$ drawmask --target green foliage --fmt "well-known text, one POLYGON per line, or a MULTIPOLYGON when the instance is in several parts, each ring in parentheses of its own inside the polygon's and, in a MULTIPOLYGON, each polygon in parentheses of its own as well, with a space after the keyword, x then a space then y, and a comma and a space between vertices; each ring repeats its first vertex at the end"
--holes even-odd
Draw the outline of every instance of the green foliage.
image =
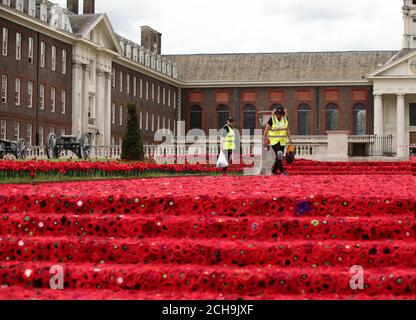
POLYGON ((140 130, 139 125, 136 106, 133 104, 128 104, 127 108, 128 113, 128 117, 126 130, 123 138, 122 147, 121 159, 129 161, 144 161, 144 153, 143 142, 140 130))

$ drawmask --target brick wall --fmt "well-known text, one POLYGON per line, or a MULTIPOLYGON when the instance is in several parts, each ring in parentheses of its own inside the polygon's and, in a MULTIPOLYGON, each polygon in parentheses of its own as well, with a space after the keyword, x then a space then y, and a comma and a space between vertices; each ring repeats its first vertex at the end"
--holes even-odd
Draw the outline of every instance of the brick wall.
POLYGON ((27 138, 27 125, 31 124, 33 128, 32 142, 36 144, 36 134, 39 130, 39 126, 44 126, 44 142, 48 133, 52 127, 59 136, 64 128, 66 134, 71 134, 72 110, 72 46, 58 40, 46 36, 7 20, 0 18, 0 39, 3 27, 7 27, 9 36, 7 56, 0 55, 0 73, 8 76, 8 95, 7 103, 0 103, 0 120, 7 120, 7 138, 13 140, 15 123, 20 122, 20 137, 27 138), (38 89, 40 84, 45 85, 45 110, 38 110, 38 89), (45 42, 46 49, 45 68, 40 68, 39 47, 40 40, 45 42), (21 81, 21 99, 19 107, 15 105, 15 80, 17 76, 21 81), (16 60, 16 35, 17 32, 22 34, 21 60, 16 60), (33 99, 32 108, 28 108, 28 85, 29 81, 33 82, 33 99), (51 86, 56 87, 56 108, 54 113, 51 109, 51 86), (33 37, 34 43, 33 63, 29 63, 29 37, 33 37), (52 46, 56 46, 56 70, 52 72, 52 46), (66 50, 66 74, 62 74, 62 50, 66 50), (61 96, 62 89, 66 92, 65 114, 62 113, 61 96))
POLYGON ((115 88, 112 89, 112 102, 116 107, 116 118, 115 124, 112 124, 112 137, 114 137, 115 143, 118 144, 124 133, 127 122, 127 104, 130 102, 135 103, 138 111, 138 117, 140 123, 140 113, 142 117, 142 135, 145 143, 153 143, 154 139, 154 134, 157 129, 159 115, 160 127, 163 128, 163 117, 165 117, 165 127, 169 128, 173 131, 175 120, 177 120, 177 105, 175 98, 177 99, 177 88, 163 82, 147 76, 138 72, 116 63, 113 63, 113 70, 115 73, 115 88), (127 93, 127 74, 130 74, 130 94, 127 93), (123 108, 123 121, 121 126, 119 109, 121 105, 123 108), (120 71, 123 75, 122 93, 120 90, 120 71), (135 76, 136 78, 136 96, 134 95, 133 84, 135 76), (148 84, 148 99, 146 99, 146 81, 148 84), (149 116, 148 117, 149 124, 146 127, 146 112, 149 116), (152 99, 152 83, 154 86, 154 99, 152 99), (160 87, 160 101, 158 101, 158 87, 160 87), (154 130, 152 130, 152 114, 154 118, 154 130), (140 88, 140 78, 142 81, 142 96, 140 88), (165 89, 165 101, 163 101, 163 89, 165 89), (170 93, 170 100, 168 97, 170 93))
MULTIPOLYGON (((183 90, 182 101, 182 117, 187 123, 187 130, 189 130, 190 114, 190 108, 194 105, 199 105, 203 111, 203 129, 206 131, 217 128, 217 115, 216 110, 219 105, 226 105, 230 115, 234 117, 237 127, 243 129, 243 111, 246 105, 251 105, 255 107, 257 112, 271 110, 273 105, 279 104, 288 110, 292 134, 298 134, 297 120, 298 116, 298 108, 303 104, 310 106, 311 114, 310 134, 326 134, 326 106, 332 102, 339 108, 339 130, 348 130, 353 131, 353 107, 358 104, 363 104, 367 110, 367 134, 373 134, 373 117, 374 109, 373 105, 372 86, 335 86, 333 87, 293 87, 271 88, 266 87, 258 88, 225 88, 189 89, 183 90)), ((257 115, 256 123, 258 130, 260 127, 259 120, 257 115)))

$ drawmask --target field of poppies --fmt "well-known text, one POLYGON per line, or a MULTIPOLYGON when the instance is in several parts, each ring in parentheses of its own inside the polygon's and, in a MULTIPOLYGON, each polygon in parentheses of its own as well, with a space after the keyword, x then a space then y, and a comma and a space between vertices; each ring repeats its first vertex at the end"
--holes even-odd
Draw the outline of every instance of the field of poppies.
MULTIPOLYGON (((416 180, 411 173, 412 164, 382 164, 386 174, 377 173, 375 164, 366 164, 371 175, 328 175, 349 168, 363 171, 363 164, 326 164, 327 172, 320 175, 296 175, 289 177, 186 177, 44 184, 3 185, 0 190, 0 299, 283 299, 416 299, 416 224, 416 180), (51 267, 62 267, 64 290, 50 290, 51 267), (364 272, 363 289, 351 287, 351 269, 358 265, 364 272), (403 167, 401 174, 390 174, 403 167)), ((316 170, 324 165, 304 162, 304 168, 316 170)))
MULTIPOLYGON (((46 161, 42 160, 22 161, 7 161, 0 161, 0 183, 17 182, 31 182, 77 180, 123 178, 134 178, 170 175, 219 175, 223 172, 217 169, 215 165, 203 164, 157 164, 153 162, 133 162, 107 161, 46 161)), ((303 160, 298 160, 293 164, 287 167, 287 171, 292 175, 371 175, 375 174, 396 175, 407 175, 416 174, 416 162, 406 162, 322 162, 303 160)), ((245 168, 251 166, 243 163, 236 165, 232 165, 229 170, 230 175, 242 175, 245 168)))

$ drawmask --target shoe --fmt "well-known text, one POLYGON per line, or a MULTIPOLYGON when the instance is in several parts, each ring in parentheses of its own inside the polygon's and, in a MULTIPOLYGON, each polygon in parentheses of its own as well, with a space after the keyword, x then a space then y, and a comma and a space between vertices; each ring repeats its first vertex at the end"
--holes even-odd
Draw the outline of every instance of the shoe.
POLYGON ((282 176, 286 176, 286 177, 290 175, 286 172, 282 172, 281 175, 282 176))

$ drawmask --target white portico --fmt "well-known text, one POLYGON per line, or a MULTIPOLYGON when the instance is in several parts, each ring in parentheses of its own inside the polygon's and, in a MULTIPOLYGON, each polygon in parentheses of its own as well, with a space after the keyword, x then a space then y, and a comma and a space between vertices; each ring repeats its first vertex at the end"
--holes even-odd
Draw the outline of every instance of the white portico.
POLYGON ((111 145, 111 116, 112 60, 121 53, 121 49, 115 36, 108 18, 105 14, 94 14, 92 15, 86 15, 70 16, 71 23, 74 27, 74 32, 80 39, 73 45, 73 124, 72 133, 78 137, 87 132, 91 133, 92 141, 94 145, 111 145))
POLYGON ((416 144, 416 121, 415 117, 416 111, 416 4, 411 0, 404 0, 403 14, 404 22, 403 49, 396 54, 388 63, 371 74, 368 78, 373 81, 374 89, 374 133, 379 136, 393 135, 393 143, 397 151, 397 157, 408 157, 410 145, 416 144))

